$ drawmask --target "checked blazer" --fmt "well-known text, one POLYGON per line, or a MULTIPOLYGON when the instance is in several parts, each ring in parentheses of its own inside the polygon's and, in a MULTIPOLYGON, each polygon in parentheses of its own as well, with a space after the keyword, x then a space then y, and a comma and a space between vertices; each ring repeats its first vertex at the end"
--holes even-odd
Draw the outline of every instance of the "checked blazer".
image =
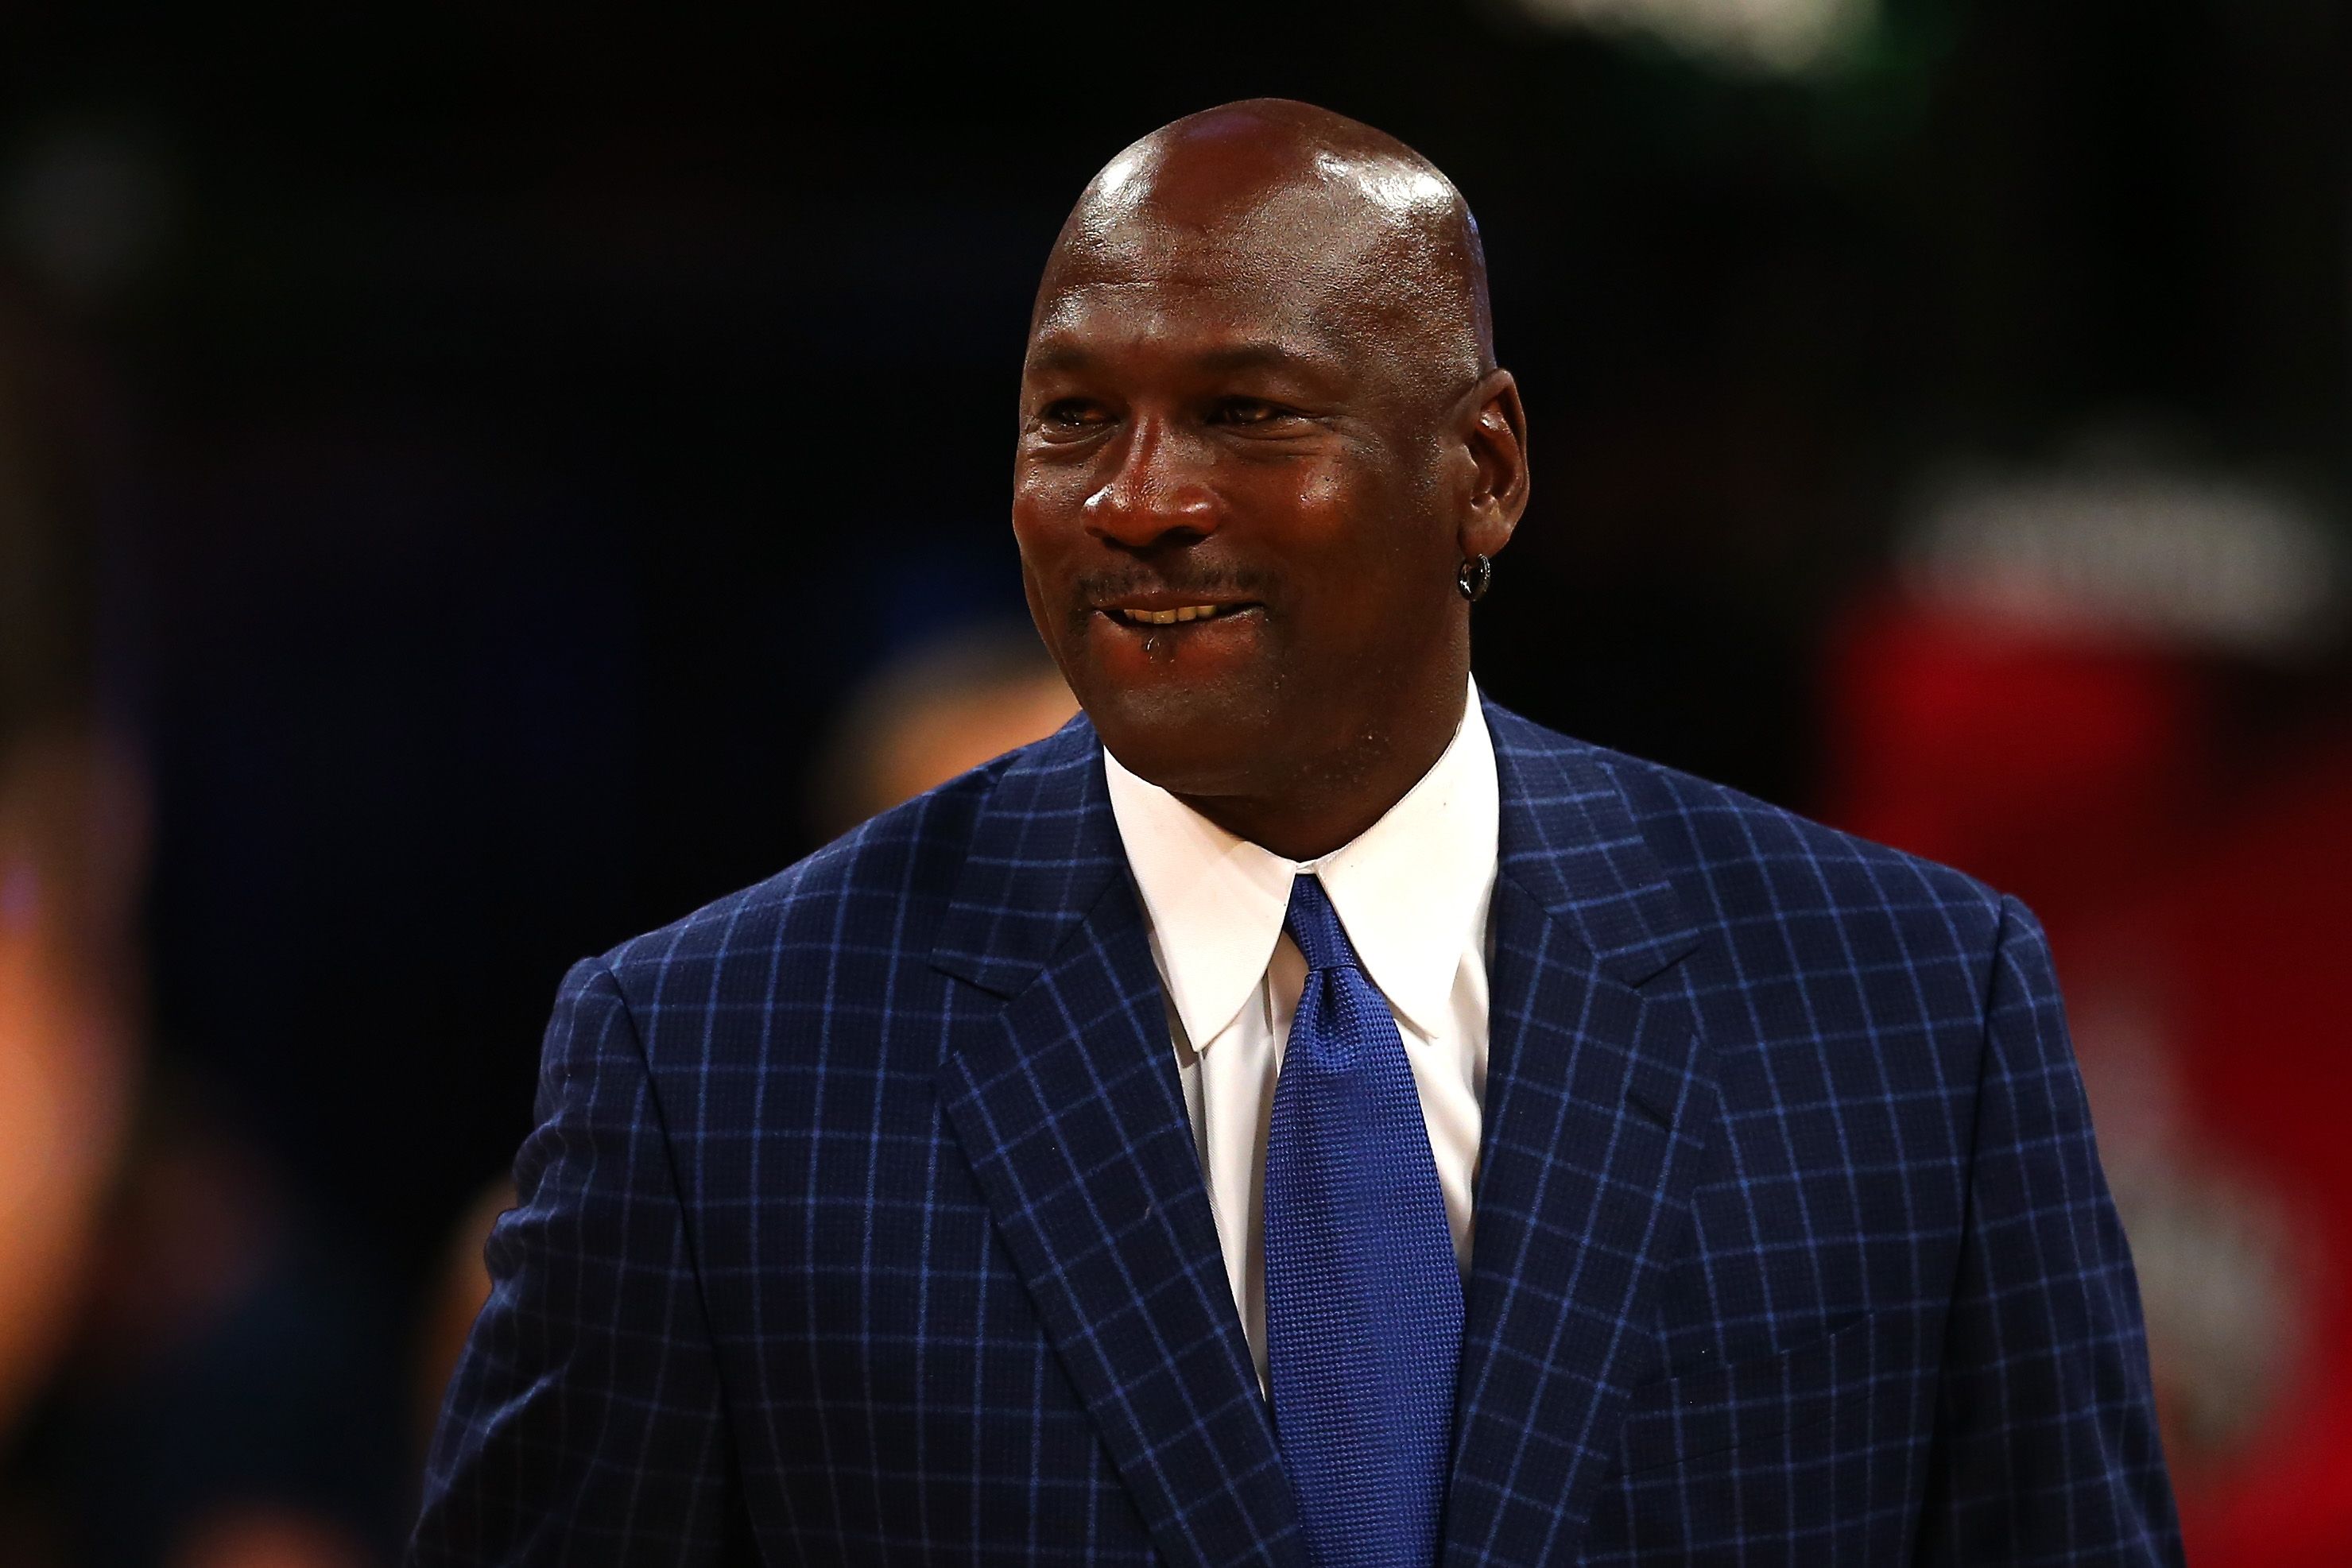
MULTIPOLYGON (((1171 1049, 1161 989, 1108 803, 1099 741, 1083 719, 887 814, 775 877, 572 970, 554 1012, 514 1207, 488 1244, 495 1287, 448 1394, 412 1548, 413 1564, 1307 1563, 1297 1517, 1229 1290, 1171 1049)), ((2042 935, 2023 907, 1955 873, 1839 834, 1721 788, 1556 736, 1488 704, 1501 787, 1499 869, 1492 907, 1490 1058, 1444 1554, 1445 1563, 2178 1563, 2132 1270, 2101 1172, 2042 935)))

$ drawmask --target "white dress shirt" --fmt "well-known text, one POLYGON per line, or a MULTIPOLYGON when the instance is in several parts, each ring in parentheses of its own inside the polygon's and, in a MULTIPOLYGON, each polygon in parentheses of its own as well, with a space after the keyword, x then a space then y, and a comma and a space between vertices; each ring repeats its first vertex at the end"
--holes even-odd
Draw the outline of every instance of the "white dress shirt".
POLYGON ((1498 786, 1495 756, 1474 685, 1454 737, 1427 774, 1374 825, 1347 845, 1311 862, 1293 862, 1229 832, 1105 755, 1111 805, 1147 919, 1151 951, 1164 987, 1176 1059, 1233 1292, 1263 1385, 1266 1375, 1263 1257, 1263 1201, 1266 1141, 1276 1075, 1306 976, 1305 960, 1282 927, 1295 876, 1317 873, 1370 979, 1390 1004, 1416 1084, 1457 1257, 1466 1270, 1471 1244, 1471 1204, 1488 1051, 1487 919, 1497 862, 1498 786))

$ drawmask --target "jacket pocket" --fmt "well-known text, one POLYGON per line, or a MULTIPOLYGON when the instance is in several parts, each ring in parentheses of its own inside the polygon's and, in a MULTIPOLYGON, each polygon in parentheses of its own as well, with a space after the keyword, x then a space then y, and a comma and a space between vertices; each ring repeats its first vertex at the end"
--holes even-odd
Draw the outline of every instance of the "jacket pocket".
POLYGON ((1677 1464, 1821 1422, 1834 1415, 1842 1399, 1867 1386, 1875 1321, 1866 1314, 1786 1351, 1693 1372, 1635 1390, 1624 1422, 1616 1474, 1626 1475, 1677 1464))

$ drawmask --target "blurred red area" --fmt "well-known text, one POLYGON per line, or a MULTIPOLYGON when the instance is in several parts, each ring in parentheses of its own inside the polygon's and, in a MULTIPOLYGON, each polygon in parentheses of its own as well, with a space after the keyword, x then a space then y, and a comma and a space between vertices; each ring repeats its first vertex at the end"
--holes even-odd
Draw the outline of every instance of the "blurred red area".
POLYGON ((2135 1248, 2164 1424, 2191 1560, 2208 1568, 2332 1568, 2352 1560, 2352 1145, 2342 1127, 2352 1076, 2352 733, 2327 727, 2267 738, 2252 756, 2224 722, 2213 672, 2179 647, 2084 629, 2028 627, 1892 593, 1866 600, 1846 618, 1827 655, 1830 815, 1840 826, 1964 868, 2027 900, 2049 928, 2110 1180, 2135 1248))

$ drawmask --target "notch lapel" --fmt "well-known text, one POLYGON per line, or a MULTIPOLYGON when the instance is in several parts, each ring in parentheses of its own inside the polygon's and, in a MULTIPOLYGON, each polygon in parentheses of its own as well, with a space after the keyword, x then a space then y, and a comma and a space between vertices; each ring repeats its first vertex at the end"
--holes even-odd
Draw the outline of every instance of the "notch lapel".
POLYGON ((1687 1192, 1716 1109, 1710 1063, 1673 969, 1700 941, 1639 831, 1613 776, 1591 751, 1488 705, 1503 798, 1493 924, 1489 1059, 1472 1269, 1444 1554, 1448 1563, 1538 1563, 1574 1560, 1598 1484, 1615 1454, 1626 1393, 1647 1368, 1654 1289, 1682 1234, 1687 1192))
POLYGON ((1055 1348, 1164 1558, 1180 1563, 1305 1563, 1296 1512, 1233 1301, 1171 1048, 1162 992, 1110 810, 1097 740, 1082 717, 1009 766, 976 821, 971 854, 933 956, 936 966, 982 989, 959 1005, 939 1083, 947 1114, 1055 1348))

